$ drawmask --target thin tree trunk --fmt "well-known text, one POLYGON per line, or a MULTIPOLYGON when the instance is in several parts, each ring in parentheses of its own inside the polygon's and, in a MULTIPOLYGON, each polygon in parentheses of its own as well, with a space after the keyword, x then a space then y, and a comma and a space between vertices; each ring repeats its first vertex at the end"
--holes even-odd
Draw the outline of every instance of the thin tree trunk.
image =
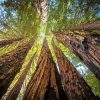
POLYGON ((100 43, 100 36, 98 37, 93 36, 89 36, 85 37, 77 35, 76 36, 74 35, 66 35, 58 33, 54 33, 54 34, 59 41, 65 45, 63 46, 66 46, 68 48, 80 58, 80 60, 84 62, 90 70, 94 73, 96 77, 100 79, 100 45, 99 47, 100 43))
POLYGON ((0 59, 0 97, 2 97, 2 96, 7 90, 10 84, 14 78, 16 74, 17 74, 21 67, 24 61, 25 57, 27 54, 33 43, 33 40, 32 40, 28 43, 24 44, 20 46, 16 49, 8 53, 1 56, 0 59))
POLYGON ((23 100, 61 100, 66 100, 64 93, 63 89, 61 85, 61 83, 59 77, 57 79, 58 72, 56 68, 56 66, 52 59, 52 58, 49 48, 47 44, 47 43, 46 39, 43 44, 43 45, 39 59, 37 68, 30 81, 27 87, 23 100), (62 98, 63 99, 60 99, 61 97, 61 94, 63 98, 64 97, 65 99, 62 98))
POLYGON ((62 82, 63 82, 64 88, 68 98, 68 100, 90 100, 88 99, 92 100, 96 100, 96 98, 89 87, 84 80, 73 66, 68 60, 67 58, 59 48, 54 44, 53 45, 54 49, 57 59, 58 65, 60 69, 62 82))
POLYGON ((93 23, 81 25, 73 26, 70 28, 71 31, 76 30, 86 30, 84 31, 93 30, 100 30, 100 22, 95 22, 93 23))
POLYGON ((10 92, 7 97, 6 100, 16 100, 21 88, 25 78, 30 68, 34 58, 35 54, 32 55, 34 56, 32 56, 30 61, 29 62, 21 75, 15 85, 10 92))
POLYGON ((13 43, 19 41, 23 39, 24 38, 17 38, 17 39, 5 40, 0 41, 0 48, 13 43))

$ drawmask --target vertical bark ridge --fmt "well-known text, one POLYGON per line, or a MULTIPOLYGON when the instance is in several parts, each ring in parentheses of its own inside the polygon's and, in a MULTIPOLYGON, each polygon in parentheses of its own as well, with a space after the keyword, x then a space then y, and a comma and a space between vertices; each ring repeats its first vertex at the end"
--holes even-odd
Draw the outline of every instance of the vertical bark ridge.
POLYGON ((80 58, 80 60, 84 62, 90 70, 94 73, 96 77, 100 79, 100 58, 99 53, 100 55, 100 45, 99 47, 100 43, 99 44, 100 37, 98 36, 99 37, 91 36, 86 36, 86 37, 74 35, 66 35, 61 33, 55 32, 54 33, 54 34, 58 40, 59 41, 66 47, 70 49, 74 54, 80 58))
POLYGON ((61 82, 59 82, 60 80, 58 81, 56 77, 56 76, 58 72, 56 68, 56 66, 52 59, 52 58, 48 45, 46 40, 44 40, 43 46, 41 52, 38 62, 37 68, 35 72, 35 74, 33 74, 31 79, 27 87, 23 100, 66 100, 64 99, 60 99, 60 95, 62 92, 62 98, 64 93, 63 90, 63 89, 61 85, 61 82), (58 89, 58 87, 59 83, 60 85, 58 89))
POLYGON ((96 97, 94 95, 91 91, 90 87, 88 86, 84 80, 73 66, 68 60, 59 48, 54 44, 53 43, 53 47, 57 58, 58 65, 60 69, 61 77, 64 87, 66 94, 68 98, 68 100, 87 100, 91 99, 92 100, 96 100, 96 97))
POLYGON ((14 50, 8 53, 1 56, 0 59, 0 97, 2 97, 2 96, 7 90, 10 84, 14 78, 16 74, 17 74, 21 67, 28 52, 32 45, 34 41, 35 40, 31 40, 31 41, 22 45, 18 46, 19 47, 14 50))
POLYGON ((67 95, 66 95, 62 84, 61 77, 60 75, 62 75, 58 73, 57 67, 53 67, 55 68, 55 72, 56 82, 58 84, 58 88, 60 100, 68 100, 67 95))
POLYGON ((21 88, 25 78, 30 68, 34 58, 35 54, 34 53, 26 67, 23 71, 21 75, 15 85, 10 92, 7 97, 6 100, 12 100, 10 99, 16 100, 21 88))

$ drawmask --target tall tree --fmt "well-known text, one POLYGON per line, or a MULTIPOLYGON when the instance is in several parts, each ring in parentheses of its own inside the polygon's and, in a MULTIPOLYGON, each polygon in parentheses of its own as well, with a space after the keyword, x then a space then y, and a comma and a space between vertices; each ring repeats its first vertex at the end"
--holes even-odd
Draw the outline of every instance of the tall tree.
POLYGON ((63 89, 61 85, 61 83, 59 77, 56 75, 59 75, 55 64, 52 59, 52 58, 49 48, 47 44, 47 43, 46 39, 43 44, 43 45, 40 56, 38 64, 36 68, 36 70, 31 79, 27 87, 23 100, 34 100, 32 99, 37 100, 66 100, 63 89))
POLYGON ((12 100, 10 99, 16 100, 21 88, 25 78, 30 68, 34 58, 35 54, 34 53, 30 60, 28 64, 26 66, 26 68, 25 68, 17 81, 15 85, 10 92, 7 97, 6 100, 12 100))
POLYGON ((100 38, 98 37, 100 37, 98 34, 97 37, 93 36, 87 36, 85 37, 81 36, 77 35, 79 36, 72 35, 64 34, 57 32, 53 32, 57 39, 62 43, 68 48, 75 54, 80 58, 80 60, 84 62, 91 71, 95 74, 97 78, 100 78, 100 55, 99 57, 100 52, 100 48, 99 44, 100 44, 99 42, 100 38))
MULTIPOLYGON (((0 10, 0 29, 2 29, 2 33, 1 31, 0 33, 6 37, 5 33, 11 37, 14 35, 15 37, 19 36, 20 37, 25 37, 36 36, 36 37, 42 33, 42 37, 46 33, 52 33, 51 32, 51 30, 60 31, 65 31, 71 27, 71 26, 75 26, 83 24, 82 25, 88 24, 87 23, 96 21, 100 19, 99 16, 100 16, 99 11, 100 13, 100 1, 98 0, 71 0, 4 0, 4 2, 0 10), (1 15, 1 11, 2 9, 2 13, 1 15)), ((36 70, 35 75, 33 75, 28 86, 25 94, 24 99, 39 99, 39 97, 46 99, 46 100, 54 98, 55 99, 64 97, 63 93, 61 93, 61 89, 63 92, 63 89, 61 83, 59 74, 57 71, 56 67, 52 67, 54 62, 49 59, 49 53, 48 55, 44 53, 43 52, 43 57, 39 57, 42 59, 40 59, 36 70), (47 88, 43 87, 47 85, 47 88), (57 94, 56 95, 56 96, 53 95, 57 94)), ((68 48, 72 47, 71 49, 75 48, 74 49, 75 53, 81 58, 86 65, 88 65, 91 70, 96 74, 96 76, 100 78, 100 70, 98 70, 100 67, 97 65, 100 65, 99 61, 100 59, 98 55, 100 54, 99 51, 99 46, 96 46, 96 49, 95 45, 87 44, 90 46, 89 48, 91 56, 88 57, 87 49, 88 47, 86 42, 84 42, 85 38, 80 45, 76 43, 76 39, 74 40, 71 37, 70 43, 67 41, 69 43, 68 48), (78 51, 77 46, 77 45, 81 47, 78 51), (95 50, 99 52, 95 54, 94 55, 95 50), (82 55, 81 57, 79 51, 81 51, 82 55), (73 41, 74 41, 74 45, 73 46, 73 41), (85 53, 82 51, 86 51, 85 53), (87 53, 87 55, 84 54, 87 53)), ((14 59, 15 61, 15 58, 17 62, 19 56, 23 53, 19 54, 18 58, 14 57, 14 59)), ((98 44, 98 39, 96 39, 96 43, 98 44)), ((94 27, 90 28, 94 30, 94 27)), ((96 30, 99 27, 95 27, 96 30)), ((47 51, 47 47, 45 47, 47 53, 47 51)), ((6 60, 11 60, 11 58, 10 58, 6 60)), ((90 27, 89 25, 88 29, 88 31, 90 27)), ((16 67, 13 71, 17 69, 16 67)), ((66 43, 64 39, 63 42, 65 42, 66 43)), ((15 65, 15 62, 11 62, 14 63, 15 65)), ((11 55, 12 59, 13 59, 13 58, 11 55)), ((95 40, 94 38, 93 41, 95 40)), ((49 35, 50 38, 50 34, 49 35)))
POLYGON ((60 69, 61 77, 64 87, 64 89, 67 95, 68 99, 69 100, 87 100, 91 99, 92 100, 96 100, 96 98, 92 92, 90 88, 86 83, 84 80, 73 66, 66 57, 60 49, 53 43, 54 50, 57 58, 58 65, 60 69))
POLYGON ((27 43, 24 44, 18 47, 16 47, 18 48, 8 53, 1 56, 0 59, 0 99, 2 96, 7 90, 10 84, 14 78, 16 74, 17 74, 21 67, 24 61, 25 57, 26 56, 34 41, 33 39, 27 43))

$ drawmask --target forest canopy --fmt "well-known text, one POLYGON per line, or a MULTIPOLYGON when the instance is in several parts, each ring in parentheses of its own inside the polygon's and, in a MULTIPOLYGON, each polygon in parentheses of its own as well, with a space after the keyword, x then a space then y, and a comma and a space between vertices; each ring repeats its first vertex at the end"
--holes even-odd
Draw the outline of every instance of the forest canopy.
MULTIPOLYGON (((35 100, 45 100, 49 97, 49 93, 54 90, 57 96, 57 100, 61 100, 62 96, 62 95, 69 100, 73 100, 74 94, 78 99, 82 98, 82 100, 86 99, 97 100, 100 98, 100 39, 100 0, 0 0, 0 69, 0 98, 3 100, 11 100, 11 98, 15 99, 24 100, 35 100), (81 88, 80 96, 78 96, 79 89, 77 88, 81 88), (76 89, 73 83, 78 84, 76 89), (48 87, 46 93, 44 86, 48 87), (33 92, 30 90, 30 86, 32 86, 33 92), (45 99, 38 99, 40 97, 45 99), (62 84, 61 88, 59 84, 62 84), (34 81, 37 79, 39 81, 34 81), (44 90, 41 92, 42 88, 44 90), (20 84, 20 87, 17 86, 20 84), (72 85, 67 85, 67 84, 71 84, 72 85), (44 97, 42 94, 43 91, 44 97), (48 72, 47 74, 45 70, 48 72), (17 91, 16 93, 13 91, 17 91), (56 91, 60 91, 59 93, 56 91), (86 91, 85 87, 86 85, 86 91), (63 77, 68 77, 66 78, 63 77)), ((49 98, 52 98, 54 94, 50 94, 53 95, 49 98)), ((67 99, 62 99, 63 100, 67 99)))

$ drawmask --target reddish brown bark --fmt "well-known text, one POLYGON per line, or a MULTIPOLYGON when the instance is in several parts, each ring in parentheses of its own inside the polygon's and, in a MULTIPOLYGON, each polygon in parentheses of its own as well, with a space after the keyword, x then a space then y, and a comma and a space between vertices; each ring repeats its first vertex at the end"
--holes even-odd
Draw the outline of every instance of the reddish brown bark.
POLYGON ((67 58, 63 53, 57 46, 53 44, 54 49, 57 59, 58 65, 60 69, 61 77, 64 87, 64 89, 67 95, 68 99, 69 100, 90 100, 88 99, 92 100, 96 100, 96 98, 92 92, 91 91, 91 90, 84 80, 73 66, 68 60, 67 58))
POLYGON ((25 78, 30 68, 34 58, 35 54, 33 54, 33 57, 32 55, 31 59, 24 70, 23 71, 23 72, 19 78, 15 85, 12 89, 10 93, 8 95, 6 99, 7 100, 16 100, 21 88, 25 78))
POLYGON ((19 41, 23 39, 24 38, 17 38, 17 39, 5 40, 0 41, 0 48, 13 43, 19 41))
POLYGON ((63 46, 65 46, 71 50, 74 54, 80 58, 80 60, 84 62, 90 70, 94 73, 96 77, 100 79, 100 55, 99 57, 100 53, 100 43, 96 42, 98 41, 99 41, 100 37, 93 38, 93 36, 84 37, 77 35, 79 36, 75 35, 67 35, 59 33, 54 33, 54 34, 59 41, 65 45, 63 46), (96 41, 95 40, 96 38, 96 41))
POLYGON ((59 76, 55 76, 59 74, 56 68, 56 66, 52 59, 52 58, 49 48, 47 44, 47 43, 46 39, 43 44, 43 45, 40 56, 37 68, 30 81, 27 87, 23 100, 66 100, 62 86, 60 81, 59 76))
POLYGON ((28 43, 24 44, 20 46, 16 49, 8 53, 1 56, 0 59, 0 97, 2 97, 2 96, 7 90, 7 89, 14 78, 16 74, 17 74, 21 67, 24 61, 25 57, 27 54, 33 43, 33 40, 32 40, 28 43))
POLYGON ((100 22, 93 22, 95 23, 91 23, 82 25, 73 26, 69 29, 73 31, 74 30, 86 30, 84 31, 93 30, 100 30, 100 22))

